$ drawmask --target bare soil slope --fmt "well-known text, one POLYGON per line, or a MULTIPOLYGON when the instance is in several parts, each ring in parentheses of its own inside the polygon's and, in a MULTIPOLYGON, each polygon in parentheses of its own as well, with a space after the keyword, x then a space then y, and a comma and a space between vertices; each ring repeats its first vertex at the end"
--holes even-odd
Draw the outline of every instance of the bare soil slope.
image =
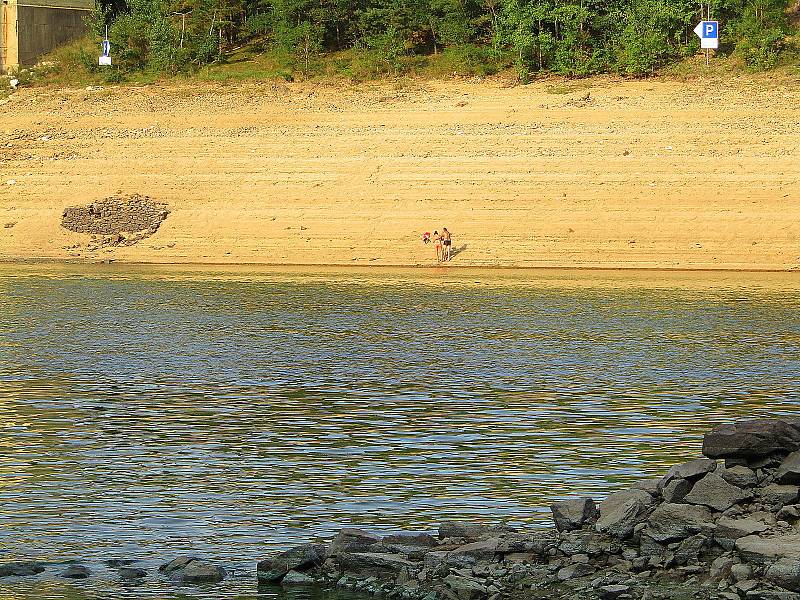
POLYGON ((414 265, 435 263, 432 247, 421 244, 421 233, 446 226, 454 233, 455 265, 763 269, 800 268, 800 90, 795 83, 746 78, 726 83, 619 82, 608 79, 507 88, 491 82, 387 84, 357 88, 301 85, 182 86, 21 92, 4 104, 0 129, 0 259, 69 258, 156 262, 193 262, 414 265), (108 245, 60 226, 65 207, 88 204, 115 194, 141 194, 168 205, 169 215, 155 234, 132 245, 108 245))

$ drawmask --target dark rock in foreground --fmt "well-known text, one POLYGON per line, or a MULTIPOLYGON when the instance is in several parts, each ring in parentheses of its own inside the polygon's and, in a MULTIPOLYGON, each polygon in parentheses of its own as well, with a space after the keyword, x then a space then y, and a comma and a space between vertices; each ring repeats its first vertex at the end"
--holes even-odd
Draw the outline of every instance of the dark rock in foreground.
POLYGON ((551 509, 556 527, 560 531, 570 531, 583 528, 582 525, 596 521, 598 515, 598 511, 594 501, 590 498, 581 498, 557 502, 551 505, 551 509))
POLYGON ((321 544, 306 544, 276 555, 258 563, 257 568, 258 581, 268 583, 279 582, 291 571, 304 571, 320 565, 324 562, 328 552, 327 546, 321 544))
POLYGON ((709 458, 726 458, 725 466, 706 457, 673 466, 663 478, 639 481, 630 489, 613 493, 598 505, 590 498, 559 501, 551 506, 556 529, 525 531, 469 523, 447 522, 439 528, 437 540, 427 533, 381 537, 360 529, 344 529, 329 545, 309 544, 270 557, 258 564, 259 581, 291 585, 326 584, 404 600, 491 600, 583 598, 601 600, 629 599, 800 600, 800 446, 800 420, 761 419, 716 428, 705 437, 703 451, 709 458))
POLYGON ((705 435, 703 443, 703 454, 710 458, 729 458, 756 459, 769 456, 776 453, 788 454, 800 449, 800 419, 790 419, 760 419, 739 421, 732 424, 726 424, 717 427, 705 435))
POLYGON ((27 576, 39 574, 45 571, 44 565, 35 561, 19 561, 0 564, 0 577, 17 576, 27 576))
POLYGON ((61 577, 65 578, 74 579, 85 579, 90 576, 91 572, 86 566, 75 564, 77 565, 70 565, 62 572, 61 577))
POLYGON ((120 578, 126 581, 133 581, 141 579, 146 577, 147 573, 144 569, 133 567, 124 566, 126 567, 120 567, 118 571, 120 578))
POLYGON ((169 576, 172 581, 182 584, 192 584, 215 583, 223 581, 227 574, 225 569, 208 561, 189 556, 183 556, 175 559, 159 567, 159 571, 169 576))

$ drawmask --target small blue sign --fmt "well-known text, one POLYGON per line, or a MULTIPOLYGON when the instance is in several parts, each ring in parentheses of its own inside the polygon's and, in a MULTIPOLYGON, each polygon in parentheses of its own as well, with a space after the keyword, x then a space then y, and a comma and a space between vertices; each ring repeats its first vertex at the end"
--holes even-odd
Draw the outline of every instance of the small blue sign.
POLYGON ((110 43, 107 39, 102 42, 102 56, 106 57, 110 56, 110 43))

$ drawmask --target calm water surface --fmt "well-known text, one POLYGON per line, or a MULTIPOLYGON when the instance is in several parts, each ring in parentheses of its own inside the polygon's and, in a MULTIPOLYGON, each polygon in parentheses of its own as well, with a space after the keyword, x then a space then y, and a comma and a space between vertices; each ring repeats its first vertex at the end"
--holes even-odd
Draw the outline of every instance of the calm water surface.
POLYGON ((698 456, 701 434, 713 424, 738 417, 795 413, 800 399, 800 277, 793 275, 659 275, 555 273, 186 271, 124 267, 6 267, 0 267, 0 560, 27 558, 54 561, 82 560, 96 572, 88 582, 63 584, 55 574, 0 584, 2 598, 269 598, 270 589, 257 596, 253 565, 261 555, 355 523, 377 530, 430 529, 446 518, 502 521, 529 528, 547 522, 549 501, 578 493, 600 497, 634 479, 656 475, 678 459, 698 456), (221 587, 177 589, 152 576, 141 587, 125 588, 102 560, 133 557, 149 568, 186 551, 221 560, 236 571, 221 587))

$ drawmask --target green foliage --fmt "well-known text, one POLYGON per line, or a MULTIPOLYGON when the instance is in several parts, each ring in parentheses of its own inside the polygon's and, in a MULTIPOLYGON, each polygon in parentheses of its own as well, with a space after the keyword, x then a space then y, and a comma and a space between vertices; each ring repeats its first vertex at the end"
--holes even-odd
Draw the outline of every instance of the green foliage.
MULTIPOLYGON (((438 71, 486 75, 512 64, 523 83, 543 70, 577 77, 604 71, 636 76, 649 74, 669 63, 699 51, 692 28, 703 17, 698 4, 693 0, 101 0, 91 25, 98 36, 109 23, 113 58, 123 74, 137 70, 168 74, 192 69, 225 59, 226 50, 254 39, 275 56, 285 56, 285 63, 275 73, 290 79, 298 71, 307 76, 330 69, 323 57, 330 52, 353 51, 338 71, 355 78, 400 74, 411 65, 421 65, 425 56, 434 56, 438 71)), ((785 16, 786 0, 710 0, 710 14, 721 22, 722 53, 737 53, 751 69, 766 69, 776 64, 792 31, 785 16)))
POLYGON ((142 70, 170 74, 208 63, 219 57, 220 43, 226 23, 224 19, 225 11, 204 0, 190 7, 161 0, 127 0, 124 10, 117 14, 111 14, 99 5, 90 23, 99 39, 103 33, 105 25, 110 23, 108 31, 114 63, 124 72, 142 70))
POLYGON ((742 57, 749 68, 755 70, 763 70, 771 68, 778 62, 779 56, 786 44, 786 37, 789 32, 788 21, 783 3, 772 0, 754 0, 744 5, 740 18, 734 24, 733 31, 738 41, 736 45, 736 52, 742 57))
POLYGON ((495 75, 507 65, 503 55, 494 51, 491 47, 481 46, 473 44, 464 44, 464 45, 448 47, 444 50, 440 63, 443 74, 454 73, 466 75, 485 76, 495 75))
POLYGON ((381 34, 369 36, 365 40, 367 48, 374 51, 381 65, 385 66, 385 73, 395 75, 397 75, 402 67, 401 58, 405 51, 404 42, 398 30, 391 26, 388 30, 381 34))
POLYGON ((281 23, 274 32, 274 38, 277 44, 291 55, 293 59, 293 66, 300 69, 305 75, 309 74, 312 66, 322 51, 323 31, 321 25, 303 20, 295 25, 285 22, 281 23))
POLYGON ((681 33, 691 29, 696 18, 693 4, 674 1, 668 3, 663 0, 632 0, 629 10, 619 15, 623 22, 623 26, 617 47, 616 59, 617 69, 626 74, 639 75, 650 73, 667 61, 680 56, 681 33))

